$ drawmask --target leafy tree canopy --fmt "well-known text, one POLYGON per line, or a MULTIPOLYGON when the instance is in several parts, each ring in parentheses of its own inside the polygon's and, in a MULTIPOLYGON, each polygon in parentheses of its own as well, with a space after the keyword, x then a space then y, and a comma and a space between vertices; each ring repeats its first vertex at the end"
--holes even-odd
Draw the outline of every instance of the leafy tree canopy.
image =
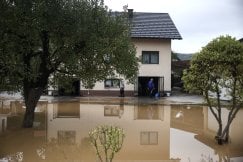
POLYGON ((198 92, 204 95, 205 98, 209 107, 219 124, 219 129, 217 135, 218 142, 221 143, 223 139, 226 143, 228 140, 228 135, 229 127, 236 114, 239 110, 243 102, 243 44, 238 41, 230 36, 220 36, 210 42, 198 53, 192 59, 190 68, 188 71, 184 71, 183 79, 185 88, 192 92, 198 92), (220 98, 222 94, 222 89, 227 89, 227 94, 231 99, 229 107, 230 111, 228 115, 228 121, 226 126, 223 131, 221 116, 221 105, 220 98), (211 98, 210 94, 214 93, 216 97, 216 100, 211 98))
POLYGON ((104 5, 103 0, 7 0, 0 0, 0 47, 0 90, 22 90, 24 97, 26 106, 25 127, 31 127, 33 120, 35 107, 52 74, 58 75, 69 77, 76 77, 81 79, 86 87, 92 87, 96 81, 100 81, 109 76, 117 74, 121 74, 127 79, 132 80, 136 74, 138 69, 137 59, 135 56, 135 49, 131 43, 129 24, 127 17, 127 12, 121 13, 112 13, 104 5))
POLYGON ((238 41, 236 39, 229 36, 222 36, 213 40, 209 43, 198 53, 194 56, 191 62, 190 70, 184 72, 184 77, 183 77, 185 84, 186 89, 192 92, 195 91, 199 92, 203 94, 208 91, 217 92, 217 85, 223 87, 232 88, 232 83, 233 85, 232 79, 237 78, 238 86, 242 86, 243 73, 243 45, 238 41))
POLYGON ((135 51, 133 46, 130 41, 129 29, 129 25, 125 18, 126 14, 116 14, 109 12, 107 8, 103 5, 103 0, 55 0, 51 1, 47 0, 2 0, 0 6, 0 15, 1 19, 0 24, 0 43, 1 89, 9 89, 18 90, 23 87, 23 81, 26 79, 34 84, 38 84, 42 75, 47 75, 55 72, 59 74, 72 75, 74 74, 86 82, 101 80, 115 72, 122 74, 128 79, 132 79, 136 73, 137 69, 137 61, 135 57, 135 51))

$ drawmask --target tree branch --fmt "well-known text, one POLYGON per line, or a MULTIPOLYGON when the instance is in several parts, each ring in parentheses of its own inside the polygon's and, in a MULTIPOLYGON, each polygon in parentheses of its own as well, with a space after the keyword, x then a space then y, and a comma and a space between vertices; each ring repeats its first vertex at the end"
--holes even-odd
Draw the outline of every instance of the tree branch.
POLYGON ((229 129, 230 126, 237 113, 240 109, 240 106, 239 106, 235 109, 234 110, 232 113, 232 114, 231 118, 228 120, 227 124, 224 129, 222 133, 221 138, 223 138, 226 134, 229 129))

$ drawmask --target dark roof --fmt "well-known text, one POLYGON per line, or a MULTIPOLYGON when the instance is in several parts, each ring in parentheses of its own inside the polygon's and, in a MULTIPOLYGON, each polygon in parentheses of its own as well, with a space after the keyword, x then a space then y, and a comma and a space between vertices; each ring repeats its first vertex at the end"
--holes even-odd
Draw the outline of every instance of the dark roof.
POLYGON ((131 20, 132 22, 131 37, 134 38, 148 38, 167 39, 182 39, 182 38, 176 27, 173 22, 168 13, 155 13, 137 12, 133 12, 133 15, 131 20))
POLYGON ((176 53, 177 56, 180 61, 188 61, 192 59, 193 54, 188 54, 176 53))
POLYGON ((241 42, 243 42, 243 38, 242 38, 238 40, 241 42))

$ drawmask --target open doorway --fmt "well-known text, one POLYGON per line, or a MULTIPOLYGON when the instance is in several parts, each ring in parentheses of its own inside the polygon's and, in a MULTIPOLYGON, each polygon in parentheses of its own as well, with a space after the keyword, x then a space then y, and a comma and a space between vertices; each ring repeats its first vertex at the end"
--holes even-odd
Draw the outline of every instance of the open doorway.
POLYGON ((160 91, 159 90, 158 88, 159 86, 159 77, 138 77, 138 96, 149 96, 149 93, 147 85, 150 79, 153 78, 154 85, 155 87, 154 94, 160 91))

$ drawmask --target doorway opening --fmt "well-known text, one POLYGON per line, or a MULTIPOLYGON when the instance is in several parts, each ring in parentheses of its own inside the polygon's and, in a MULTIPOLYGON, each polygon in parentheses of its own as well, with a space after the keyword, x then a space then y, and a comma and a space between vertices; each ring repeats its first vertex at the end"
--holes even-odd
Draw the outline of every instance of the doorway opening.
POLYGON ((151 78, 152 78, 154 83, 155 89, 153 93, 154 94, 159 93, 161 97, 162 96, 164 92, 164 77, 149 77, 145 76, 147 77, 142 76, 144 77, 138 77, 137 84, 138 88, 137 91, 138 96, 149 96, 148 86, 147 86, 149 81, 150 81, 151 78))
POLYGON ((153 79, 154 84, 155 88, 154 93, 157 93, 158 91, 158 77, 143 77, 138 77, 138 96, 149 96, 148 86, 147 86, 149 81, 150 81, 151 78, 153 79))

